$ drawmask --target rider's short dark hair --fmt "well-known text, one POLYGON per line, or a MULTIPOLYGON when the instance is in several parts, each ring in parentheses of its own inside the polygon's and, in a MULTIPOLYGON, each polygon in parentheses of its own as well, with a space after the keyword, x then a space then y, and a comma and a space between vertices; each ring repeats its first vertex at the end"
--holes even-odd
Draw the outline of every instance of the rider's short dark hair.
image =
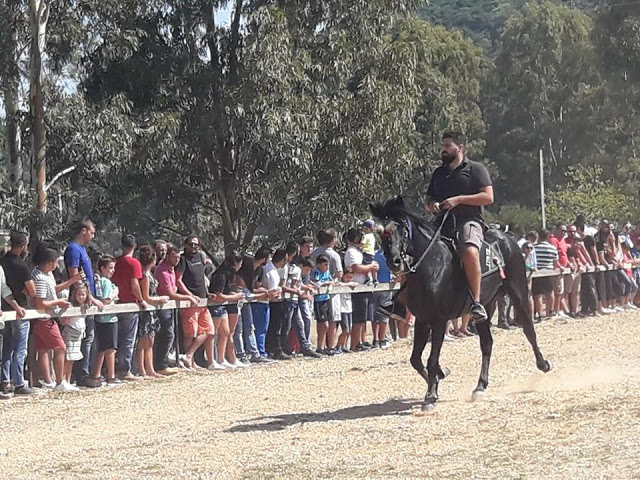
POLYGON ((454 141, 458 145, 462 144, 466 145, 467 143, 467 138, 462 132, 456 131, 448 131, 443 134, 442 139, 450 139, 454 141))

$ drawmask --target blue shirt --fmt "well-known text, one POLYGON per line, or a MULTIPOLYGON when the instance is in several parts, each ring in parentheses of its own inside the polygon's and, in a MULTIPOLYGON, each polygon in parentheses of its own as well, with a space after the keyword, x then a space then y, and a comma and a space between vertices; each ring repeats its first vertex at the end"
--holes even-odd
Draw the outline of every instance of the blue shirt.
POLYGON ((91 263, 85 247, 75 242, 71 242, 67 247, 64 256, 65 265, 68 273, 69 268, 78 268, 78 270, 83 272, 86 278, 85 280, 89 286, 91 294, 95 297, 95 281, 91 263))
MULTIPOLYGON (((311 275, 311 278, 314 283, 323 283, 332 281, 333 279, 329 270, 324 273, 317 269, 314 269, 311 275)), ((313 296, 316 301, 326 301, 330 299, 329 294, 325 293, 313 296)))
POLYGON ((391 273, 387 265, 386 259, 382 250, 378 250, 375 255, 375 260, 379 265, 380 267, 378 271, 377 277, 379 282, 384 283, 391 283, 391 273))

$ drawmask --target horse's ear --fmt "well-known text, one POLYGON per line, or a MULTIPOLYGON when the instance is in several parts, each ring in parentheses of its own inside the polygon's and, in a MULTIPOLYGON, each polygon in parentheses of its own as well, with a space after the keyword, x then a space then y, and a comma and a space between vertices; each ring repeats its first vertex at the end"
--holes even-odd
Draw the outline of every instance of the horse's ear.
POLYGON ((373 216, 379 219, 383 219, 383 205, 379 202, 374 202, 376 203, 371 203, 369 204, 369 208, 373 216))
POLYGON ((404 211, 405 209, 404 201, 402 196, 400 195, 390 199, 387 203, 389 207, 390 207, 395 211, 404 211))

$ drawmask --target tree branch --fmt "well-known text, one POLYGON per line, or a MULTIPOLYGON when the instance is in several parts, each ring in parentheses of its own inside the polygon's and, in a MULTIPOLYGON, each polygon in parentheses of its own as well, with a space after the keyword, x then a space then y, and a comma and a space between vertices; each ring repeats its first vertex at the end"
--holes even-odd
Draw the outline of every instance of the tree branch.
POLYGON ((59 172, 43 187, 43 192, 47 192, 58 179, 64 175, 67 174, 76 169, 76 165, 68 167, 67 168, 59 172))

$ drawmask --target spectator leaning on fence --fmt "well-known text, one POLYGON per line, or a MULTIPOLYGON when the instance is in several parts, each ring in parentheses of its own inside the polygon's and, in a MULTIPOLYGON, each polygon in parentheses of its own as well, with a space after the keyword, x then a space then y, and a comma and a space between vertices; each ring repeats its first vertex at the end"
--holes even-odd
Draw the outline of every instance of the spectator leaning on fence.
MULTIPOLYGON (((123 382, 115 376, 115 353, 118 347, 118 315, 110 314, 95 315, 95 331, 96 335, 95 346, 97 352, 92 374, 92 381, 98 383, 102 383, 101 378, 102 369, 104 364, 106 372, 106 380, 108 384, 119 384, 123 382)), ((111 280, 115 271, 115 259, 110 256, 106 255, 99 259, 97 264, 99 276, 96 281, 96 296, 106 305, 112 305, 118 300, 118 290, 111 280)))
MULTIPOLYGON (((68 245, 64 254, 64 261, 69 277, 73 276, 77 273, 81 273, 82 277, 89 287, 89 303, 96 305, 99 309, 103 309, 103 304, 95 298, 95 283, 92 263, 87 252, 86 247, 95 236, 96 229, 92 221, 88 219, 84 219, 75 226, 73 239, 68 245)), ((94 330, 94 317, 89 315, 86 319, 86 327, 85 334, 81 342, 82 359, 75 363, 74 376, 79 386, 95 387, 100 386, 90 380, 90 368, 91 352, 95 335, 94 330)))
MULTIPOLYGON (((195 306, 179 310, 184 336, 184 345, 186 352, 182 359, 184 364, 189 368, 200 369, 192 357, 200 346, 204 345, 207 367, 214 361, 214 337, 215 331, 212 317, 207 306, 195 306)), ((192 295, 202 300, 209 298, 205 282, 205 257, 200 251, 200 243, 198 237, 192 235, 186 238, 184 244, 184 252, 175 270, 177 287, 179 292, 186 295, 192 295)))
MULTIPOLYGON (((143 277, 141 263, 133 257, 137 245, 135 237, 131 235, 124 235, 121 240, 123 255, 116 259, 115 272, 112 278, 119 291, 119 303, 135 303, 145 309, 150 307, 143 298, 140 286, 140 281, 143 277)), ((139 320, 139 312, 118 314, 118 348, 117 352, 118 376, 121 380, 130 381, 139 380, 132 372, 132 362, 139 320)))
MULTIPOLYGON (((54 388, 61 392, 78 391, 77 387, 71 385, 64 380, 64 371, 66 347, 56 320, 50 318, 35 320, 32 325, 32 334, 37 357, 38 375, 41 380, 41 386, 48 389, 54 388), (56 381, 52 380, 50 369, 51 359, 50 354, 53 350, 53 364, 56 381)), ((69 308, 71 304, 65 299, 58 299, 58 293, 81 281, 83 276, 78 272, 65 282, 57 285, 52 273, 57 267, 59 259, 59 252, 45 244, 40 244, 35 249, 32 259, 35 266, 32 275, 36 291, 34 303, 36 309, 43 311, 69 308)))
MULTIPOLYGON (((4 339, 1 343, 2 375, 0 391, 4 392, 14 390, 15 395, 27 395, 34 392, 24 381, 24 366, 27 350, 30 327, 30 321, 18 318, 14 321, 7 322, 4 330, 0 329, 0 335, 4 335, 4 339)), ((35 297, 35 287, 31 274, 31 269, 24 260, 28 251, 29 238, 27 234, 13 231, 10 235, 10 244, 11 248, 0 260, 0 266, 4 271, 7 284, 11 291, 13 297, 20 307, 27 308, 29 299, 35 297)), ((12 306, 3 299, 2 304, 2 310, 8 310, 12 306)))
MULTIPOLYGON (((153 356, 153 351, 154 343, 159 321, 156 311, 142 311, 139 318, 138 333, 137 355, 138 373, 140 377, 162 378, 163 375, 155 371, 153 356)), ((155 252, 150 245, 145 245, 140 250, 140 261, 142 268, 143 277, 140 281, 140 286, 143 298, 146 303, 155 307, 160 308, 169 301, 169 296, 157 295, 158 280, 153 275, 152 270, 156 263, 155 252)))
MULTIPOLYGON (((542 312, 543 296, 545 300, 545 316, 550 318, 553 314, 554 302, 554 283, 553 276, 546 276, 533 279, 532 288, 532 293, 534 297, 534 301, 535 311, 538 319, 543 318, 542 312)), ((548 241, 549 233, 546 229, 541 229, 538 233, 538 241, 534 246, 538 270, 547 270, 560 268, 557 249, 548 241)))
MULTIPOLYGON (((569 268, 569 262, 567 254, 568 246, 566 242, 567 228, 565 224, 557 224, 553 230, 553 234, 549 236, 549 243, 555 247, 558 253, 558 263, 561 269, 569 268)), ((563 274, 554 277, 554 305, 553 310, 555 314, 562 316, 568 311, 566 299, 567 293, 567 285, 570 281, 571 274, 563 274)))
MULTIPOLYGON (((158 282, 157 294, 161 296, 167 296, 169 299, 177 302, 182 301, 190 302, 192 307, 198 305, 200 299, 190 293, 186 294, 177 292, 176 276, 175 267, 180 263, 180 253, 178 248, 173 245, 167 245, 167 253, 163 261, 156 265, 154 275, 158 282)), ((174 368, 169 367, 169 354, 175 339, 174 323, 172 310, 160 310, 157 312, 159 319, 158 330, 154 344, 154 365, 156 372, 166 376, 174 374, 179 371, 174 368)))

